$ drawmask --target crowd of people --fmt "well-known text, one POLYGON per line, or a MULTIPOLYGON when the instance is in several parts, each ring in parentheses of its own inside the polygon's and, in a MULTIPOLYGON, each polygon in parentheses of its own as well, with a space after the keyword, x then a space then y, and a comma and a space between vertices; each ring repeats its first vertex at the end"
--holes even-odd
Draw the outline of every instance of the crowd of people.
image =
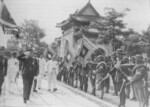
POLYGON ((59 68, 56 55, 51 58, 45 58, 43 53, 42 55, 41 53, 40 57, 36 54, 30 49, 24 51, 22 54, 18 55, 18 52, 12 52, 10 57, 6 57, 4 48, 3 50, 0 50, 0 94, 4 91, 9 94, 14 94, 15 92, 17 82, 17 78, 18 78, 20 74, 22 76, 23 84, 23 99, 24 103, 28 103, 26 102, 30 101, 30 95, 32 91, 34 92, 38 92, 38 90, 41 90, 41 83, 42 79, 46 79, 48 83, 48 89, 46 89, 50 92, 54 92, 57 90, 56 85, 56 79, 58 72, 58 68, 59 68), (8 88, 2 88, 4 81, 6 82, 7 80, 6 87, 8 88))
POLYGON ((150 59, 144 60, 143 55, 136 55, 129 58, 122 49, 117 49, 115 53, 110 56, 100 55, 89 58, 87 62, 81 65, 80 56, 75 57, 75 60, 68 67, 68 58, 61 58, 57 56, 54 56, 50 58, 42 54, 39 57, 30 49, 25 51, 21 54, 19 56, 17 52, 12 52, 10 57, 5 57, 4 50, 0 50, 0 95, 2 91, 2 87, 5 77, 8 79, 8 93, 13 94, 17 78, 21 74, 23 81, 23 100, 26 104, 30 99, 30 95, 31 91, 36 92, 42 89, 42 80, 46 78, 48 85, 48 91, 53 92, 57 91, 56 81, 62 81, 67 84, 75 88, 78 88, 86 92, 91 89, 92 95, 96 96, 96 90, 101 91, 100 98, 103 99, 105 93, 109 93, 110 89, 110 78, 112 78, 113 83, 114 87, 114 91, 113 96, 119 96, 120 102, 119 107, 125 107, 126 99, 129 99, 131 95, 131 89, 133 97, 131 100, 137 100, 139 103, 139 107, 149 107, 149 92, 148 88, 150 87, 150 59), (89 83, 91 84, 92 88, 89 88, 89 83))

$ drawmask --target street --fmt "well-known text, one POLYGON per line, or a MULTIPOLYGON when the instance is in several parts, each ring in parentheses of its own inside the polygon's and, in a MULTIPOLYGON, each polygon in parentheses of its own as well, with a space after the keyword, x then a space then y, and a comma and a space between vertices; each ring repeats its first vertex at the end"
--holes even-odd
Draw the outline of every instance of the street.
MULTIPOLYGON (((101 106, 77 94, 76 94, 68 89, 62 86, 58 85, 57 84, 58 90, 55 92, 48 92, 47 89, 47 81, 43 80, 42 84, 42 88, 43 87, 41 91, 38 91, 38 93, 32 92, 30 99, 30 101, 25 104, 23 103, 22 92, 22 79, 20 78, 17 83, 15 93, 13 94, 9 94, 5 91, 7 90, 3 90, 2 95, 0 98, 0 107, 101 107, 101 106)), ((3 89, 5 89, 4 87, 3 89)))

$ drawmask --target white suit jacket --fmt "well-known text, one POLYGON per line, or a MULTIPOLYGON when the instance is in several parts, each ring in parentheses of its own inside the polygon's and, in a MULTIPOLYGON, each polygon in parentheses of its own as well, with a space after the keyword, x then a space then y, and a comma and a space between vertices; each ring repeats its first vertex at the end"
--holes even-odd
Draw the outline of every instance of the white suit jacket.
POLYGON ((40 57, 39 62, 39 74, 43 74, 45 71, 46 60, 43 58, 41 59, 40 57))
POLYGON ((56 72, 56 74, 58 74, 59 66, 58 67, 58 62, 56 61, 49 60, 47 63, 47 70, 50 74, 51 73, 53 68, 55 68, 56 72))
POLYGON ((8 70, 7 68, 8 73, 18 72, 19 70, 19 61, 15 58, 10 58, 8 61, 8 70))

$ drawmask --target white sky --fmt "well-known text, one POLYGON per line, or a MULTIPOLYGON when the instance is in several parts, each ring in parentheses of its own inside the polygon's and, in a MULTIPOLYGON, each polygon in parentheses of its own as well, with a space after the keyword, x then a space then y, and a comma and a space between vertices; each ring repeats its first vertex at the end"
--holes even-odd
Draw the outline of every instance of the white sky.
MULTIPOLYGON (((57 37, 61 36, 61 31, 60 29, 55 27, 56 25, 56 23, 58 23, 68 18, 70 13, 71 14, 74 13, 77 9, 81 9, 84 5, 85 6, 88 1, 89 0, 4 0, 4 1, 12 16, 15 20, 17 24, 17 25, 21 25, 24 19, 33 19, 38 20, 41 27, 44 28, 47 36, 43 39, 48 43, 49 43, 54 40, 55 37, 57 37)), ((127 8, 131 9, 131 10, 124 19, 124 20, 127 24, 128 29, 129 28, 133 28, 136 31, 140 32, 143 30, 147 28, 150 23, 150 0, 91 0, 91 2, 92 4, 99 13, 100 15, 104 15, 104 8, 107 7, 112 7, 119 11, 124 10, 122 9, 127 8)), ((0 37, 2 39, 4 39, 4 37, 0 37)), ((1 39, 0 43, 2 41, 1 39)))

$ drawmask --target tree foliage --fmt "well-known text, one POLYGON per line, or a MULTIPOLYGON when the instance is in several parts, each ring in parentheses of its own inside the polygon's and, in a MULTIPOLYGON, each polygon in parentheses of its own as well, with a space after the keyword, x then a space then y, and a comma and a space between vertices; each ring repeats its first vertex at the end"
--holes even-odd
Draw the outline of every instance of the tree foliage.
POLYGON ((143 36, 142 40, 145 44, 146 43, 148 44, 144 47, 146 47, 147 56, 150 57, 150 26, 149 26, 146 31, 143 31, 143 36))
POLYGON ((104 16, 102 21, 98 21, 95 23, 93 23, 89 26, 96 28, 100 31, 99 40, 96 41, 101 44, 102 43, 107 44, 111 42, 114 48, 114 50, 115 50, 120 47, 117 46, 121 46, 122 42, 123 41, 121 41, 116 37, 119 36, 128 36, 130 32, 129 31, 125 31, 124 28, 126 28, 126 23, 124 23, 122 18, 124 18, 124 17, 129 10, 130 9, 125 9, 121 12, 117 12, 115 9, 111 8, 105 8, 106 13, 105 14, 105 18, 104 16))
POLYGON ((45 37, 45 33, 43 29, 41 28, 40 27, 38 23, 38 21, 32 20, 24 20, 24 23, 22 24, 20 30, 21 28, 21 35, 20 33, 21 39, 21 43, 27 46, 28 47, 35 47, 46 46, 46 43, 42 42, 40 42, 41 39, 45 37))

